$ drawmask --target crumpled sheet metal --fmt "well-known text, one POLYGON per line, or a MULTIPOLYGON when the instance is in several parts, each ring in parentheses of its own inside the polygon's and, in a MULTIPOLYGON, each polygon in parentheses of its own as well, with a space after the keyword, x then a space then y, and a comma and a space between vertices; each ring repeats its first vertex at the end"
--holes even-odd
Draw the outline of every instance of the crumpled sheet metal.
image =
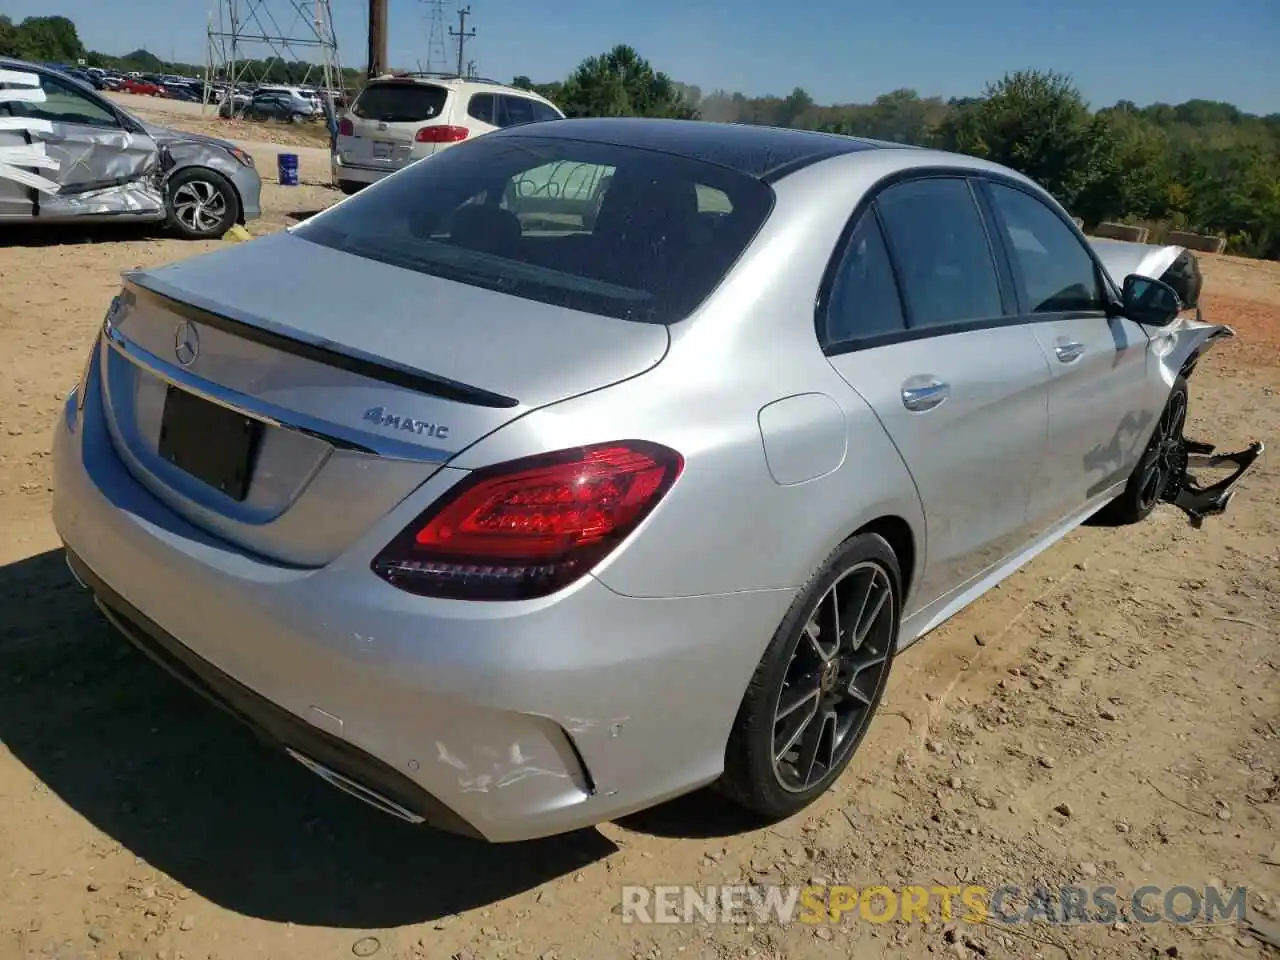
MULTIPOLYGON (((45 145, 39 141, 27 144, 11 144, 0 146, 0 178, 12 181, 45 194, 55 194, 60 190, 59 183, 34 171, 41 170, 57 173, 62 168, 58 160, 48 155, 45 145)), ((26 71, 0 70, 0 84, 8 89, 0 89, 0 102, 17 102, 40 103, 47 99, 37 75, 26 71)), ((0 121, 0 130, 31 134, 52 132, 52 124, 42 119, 18 117, 2 117, 0 121)))
POLYGON ((129 213, 138 214, 160 211, 164 205, 164 198, 159 189, 148 180, 128 183, 80 193, 61 194, 45 198, 41 203, 41 212, 45 215, 72 216, 90 216, 129 213))
POLYGON ((76 137, 60 138, 54 154, 60 165, 61 191, 41 201, 41 213, 51 215, 106 215, 122 213, 132 214, 158 212, 164 207, 164 200, 157 175, 159 152, 151 138, 120 129, 105 129, 86 136, 79 130, 76 137))

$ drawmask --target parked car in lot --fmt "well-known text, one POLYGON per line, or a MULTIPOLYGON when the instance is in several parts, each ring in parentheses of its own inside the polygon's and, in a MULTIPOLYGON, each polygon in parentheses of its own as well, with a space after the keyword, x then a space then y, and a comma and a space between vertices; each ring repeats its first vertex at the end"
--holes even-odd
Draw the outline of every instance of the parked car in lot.
POLYGON ((165 90, 162 85, 146 79, 127 77, 119 85, 117 89, 121 92, 138 95, 153 96, 162 96, 165 90))
POLYGON ((234 225, 260 216, 261 183, 251 155, 227 141, 173 130, 142 121, 92 90, 61 74, 26 62, 0 58, 0 209, 0 222, 129 221, 165 222, 179 235, 197 240, 220 237, 234 225))
POLYGON ((1025 177, 975 158, 819 133, 677 120, 571 120, 501 129, 411 166, 284 233, 128 276, 55 427, 54 519, 72 569, 116 626, 175 674, 258 727, 327 781, 394 815, 502 842, 547 835, 617 817, 713 782, 744 806, 774 818, 797 812, 835 782, 869 726, 898 651, 952 616, 1098 510, 1117 523, 1143 520, 1163 498, 1198 519, 1222 510, 1260 446, 1220 459, 1233 473, 1203 488, 1187 469, 1206 449, 1183 437, 1187 377, 1204 351, 1231 330, 1195 319, 1200 283, 1195 255, 1176 247, 1091 246, 1056 201, 1025 177))
POLYGON ((226 100, 219 108, 219 115, 225 118, 234 116, 253 121, 277 120, 281 122, 302 123, 315 118, 315 113, 309 101, 287 92, 270 91, 257 91, 251 98, 241 101, 226 100))
POLYGON ((563 119, 561 111, 546 99, 534 93, 489 81, 424 74, 408 74, 382 77, 369 82, 339 122, 339 134, 331 158, 332 178, 349 195, 418 159, 430 156, 455 144, 498 129, 545 120, 563 119))

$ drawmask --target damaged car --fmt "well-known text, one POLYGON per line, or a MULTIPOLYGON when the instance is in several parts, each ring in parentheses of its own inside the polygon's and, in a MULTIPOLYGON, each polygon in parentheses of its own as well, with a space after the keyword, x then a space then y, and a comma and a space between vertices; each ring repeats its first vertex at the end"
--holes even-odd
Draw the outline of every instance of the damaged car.
POLYGON ((1187 375, 1230 328, 1198 319, 1199 267, 1187 250, 1092 246, 1059 204, 1030 179, 988 161, 877 141, 757 126, 616 117, 507 127, 411 165, 285 232, 126 276, 55 427, 53 516, 73 574, 127 639, 333 785, 391 815, 494 841, 524 840, 597 824, 709 785, 770 819, 797 813, 835 784, 870 726, 898 654, 1101 510, 1120 523, 1140 521, 1165 501, 1198 521, 1224 510, 1262 445, 1224 457, 1185 437, 1187 375), (537 189, 571 166, 592 191, 537 189), (1193 464, 1221 469, 1221 480, 1192 480, 1193 464))
POLYGON ((233 143, 145 123, 81 83, 35 64, 0 58, 0 222, 132 221, 166 223, 172 231, 187 239, 213 239, 260 215, 261 181, 251 156, 233 143))

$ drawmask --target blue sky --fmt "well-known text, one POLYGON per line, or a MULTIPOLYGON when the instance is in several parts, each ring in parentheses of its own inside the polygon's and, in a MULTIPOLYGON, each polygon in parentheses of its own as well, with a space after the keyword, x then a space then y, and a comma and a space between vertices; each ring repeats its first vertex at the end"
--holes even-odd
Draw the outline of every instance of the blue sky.
MULTIPOLYGON (((638 2, 571 0, 537 4, 513 0, 470 0, 478 36, 467 47, 481 74, 505 80, 522 73, 540 81, 562 78, 583 58, 625 41, 678 81, 760 95, 805 87, 818 102, 865 102, 890 89, 910 86, 925 95, 970 96, 1007 70, 1031 66, 1069 73, 1095 106, 1129 98, 1141 104, 1200 98, 1229 101, 1252 113, 1280 112, 1280 0, 877 0, 871 3, 831 0, 781 4, 778 0, 645 0, 638 2)), ((87 46, 114 54, 144 47, 163 57, 202 61, 206 22, 218 0, 4 0, 0 10, 12 17, 58 13, 74 19, 87 46)), ((427 6, 418 0, 390 0, 390 57, 394 66, 411 68, 427 55, 427 6)), ((344 65, 362 65, 365 58, 364 0, 332 0, 344 65)), ((293 11, 289 0, 264 0, 274 10, 293 11)))

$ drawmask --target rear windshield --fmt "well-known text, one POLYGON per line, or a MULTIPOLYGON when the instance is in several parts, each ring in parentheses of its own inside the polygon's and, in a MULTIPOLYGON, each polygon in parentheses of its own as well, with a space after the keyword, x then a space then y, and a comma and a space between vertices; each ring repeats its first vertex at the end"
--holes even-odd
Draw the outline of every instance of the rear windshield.
POLYGON ((422 122, 439 116, 443 110, 449 91, 440 86, 410 82, 385 82, 369 84, 360 95, 352 107, 352 112, 357 118, 387 122, 422 122))
POLYGON ((295 236, 361 257, 542 302, 621 319, 666 324, 685 318, 714 290, 762 225, 772 208, 773 191, 760 180, 712 164, 648 150, 600 143, 525 136, 491 135, 454 147, 414 164, 295 229, 295 236))

